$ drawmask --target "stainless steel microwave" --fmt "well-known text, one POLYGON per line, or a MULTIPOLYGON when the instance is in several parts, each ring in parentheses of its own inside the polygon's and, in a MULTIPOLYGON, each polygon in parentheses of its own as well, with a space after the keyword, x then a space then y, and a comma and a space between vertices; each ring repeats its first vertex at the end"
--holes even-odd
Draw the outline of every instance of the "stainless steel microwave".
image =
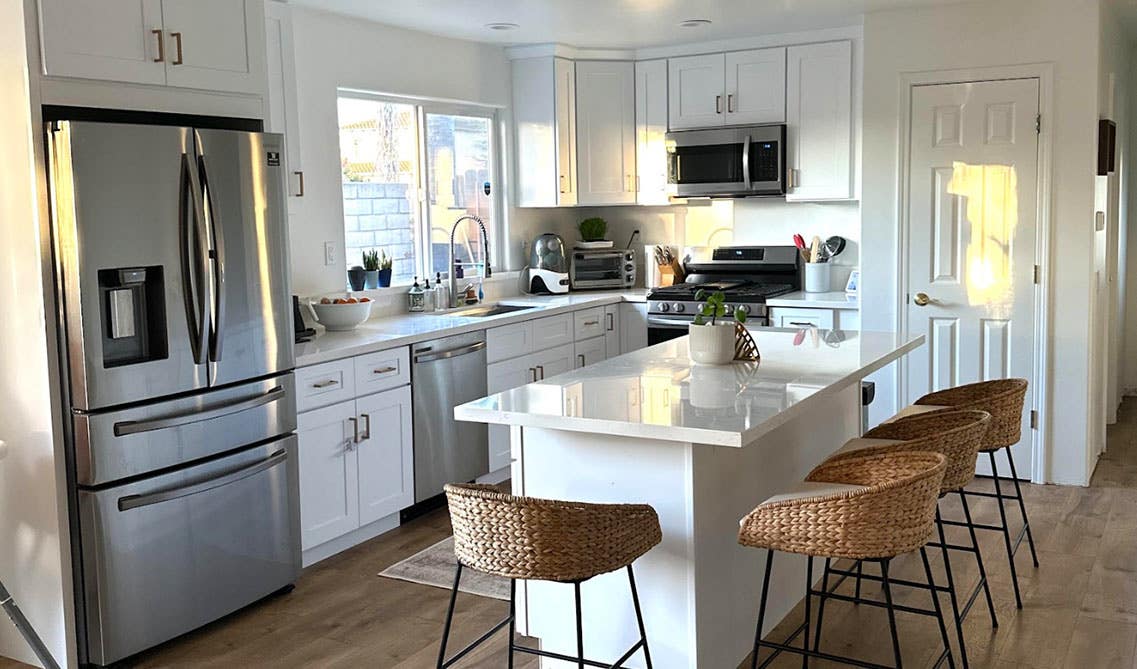
POLYGON ((668 194, 675 197, 735 197, 780 196, 785 194, 786 158, 786 125, 776 124, 702 130, 693 130, 668 133, 665 138, 668 163, 668 194))
POLYGON ((570 285, 573 290, 602 289, 618 289, 634 287, 636 279, 636 255, 633 249, 576 249, 571 252, 570 263, 570 285))

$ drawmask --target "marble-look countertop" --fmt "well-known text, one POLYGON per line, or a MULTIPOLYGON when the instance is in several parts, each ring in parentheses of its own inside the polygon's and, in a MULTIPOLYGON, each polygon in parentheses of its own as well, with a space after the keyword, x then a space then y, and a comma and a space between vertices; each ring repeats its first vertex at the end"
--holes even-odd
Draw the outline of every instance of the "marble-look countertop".
POLYGON ((296 345, 295 352, 297 368, 370 353, 438 338, 470 332, 578 310, 585 308, 625 302, 645 302, 648 290, 580 292, 551 296, 524 295, 500 299, 487 305, 531 306, 535 309, 479 318, 463 317, 457 314, 474 307, 465 307, 442 312, 408 313, 387 317, 372 318, 354 330, 346 332, 329 332, 317 325, 318 334, 310 341, 296 345))
POLYGON ((857 295, 850 295, 842 291, 838 291, 819 293, 813 293, 798 291, 773 298, 767 299, 766 304, 770 307, 789 307, 855 310, 859 309, 859 300, 857 295))
POLYGON ((746 446, 777 427, 810 411, 812 400, 843 390, 923 344, 923 335, 906 341, 892 333, 752 328, 763 359, 758 362, 715 366, 696 366, 688 359, 687 336, 677 339, 456 407, 455 418, 465 421, 557 429, 733 447, 746 446))

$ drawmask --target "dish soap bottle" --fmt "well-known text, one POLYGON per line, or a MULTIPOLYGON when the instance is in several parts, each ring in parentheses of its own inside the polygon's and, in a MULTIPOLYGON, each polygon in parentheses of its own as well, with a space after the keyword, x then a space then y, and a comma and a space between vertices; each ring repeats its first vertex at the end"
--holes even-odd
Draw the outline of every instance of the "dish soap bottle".
POLYGON ((434 303, 435 297, 435 291, 431 286, 429 282, 429 277, 424 280, 423 292, 424 294, 424 311, 434 311, 435 307, 434 303))
POLYGON ((419 285, 417 276, 415 276, 413 284, 408 294, 409 302, 409 312, 421 312, 425 311, 425 294, 421 286, 419 285))
POLYGON ((435 296, 435 311, 442 311, 450 307, 449 294, 449 288, 442 283, 440 272, 436 272, 436 282, 434 290, 435 296))

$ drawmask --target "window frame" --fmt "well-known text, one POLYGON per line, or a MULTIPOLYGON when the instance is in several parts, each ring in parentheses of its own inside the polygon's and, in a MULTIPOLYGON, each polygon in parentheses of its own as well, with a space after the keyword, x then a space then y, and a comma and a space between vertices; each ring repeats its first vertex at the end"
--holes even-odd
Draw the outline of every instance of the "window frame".
MULTIPOLYGON (((422 278, 433 278, 437 271, 427 265, 433 260, 431 237, 435 229, 435 222, 430 220, 429 205, 431 194, 429 179, 430 168, 426 118, 427 114, 467 116, 487 119, 489 126, 489 169, 491 176, 491 194, 492 218, 484 222, 490 235, 490 254, 491 267, 504 268, 505 235, 507 230, 504 192, 504 138, 500 121, 503 107, 489 104, 424 97, 397 95, 339 86, 336 91, 337 105, 340 98, 346 98, 415 106, 416 139, 418 151, 417 180, 412 206, 419 235, 415 261, 415 273, 422 278)), ((444 231, 448 239, 453 220, 437 228, 444 231)), ((345 241, 344 248, 346 253, 346 229, 342 215, 340 225, 345 241)), ((440 273, 448 280, 451 267, 440 273)), ((393 283, 392 287, 410 285, 410 282, 393 283)), ((343 198, 341 193, 340 200, 342 209, 343 198)), ((337 134, 339 124, 337 111, 337 134)))

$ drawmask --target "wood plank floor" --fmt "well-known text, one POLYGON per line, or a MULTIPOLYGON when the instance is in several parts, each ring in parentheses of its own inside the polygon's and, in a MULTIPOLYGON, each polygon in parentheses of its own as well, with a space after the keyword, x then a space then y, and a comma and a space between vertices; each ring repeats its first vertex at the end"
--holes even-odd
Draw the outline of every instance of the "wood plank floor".
MULTIPOLYGON (((1025 608, 1016 609, 1000 534, 982 532, 981 540, 1001 626, 992 631, 981 599, 965 624, 971 666, 996 669, 1137 668, 1137 399, 1127 399, 1118 424, 1108 430, 1109 451, 1101 458, 1090 488, 1028 485, 1024 489, 1042 567, 1033 569, 1025 542, 1017 558, 1025 608)), ((270 599, 134 658, 127 666, 143 668, 178 667, 370 667, 406 669, 433 667, 449 594, 445 590, 377 577, 379 571, 449 535, 449 523, 443 509, 306 570, 291 594, 270 599)), ((884 611, 832 601, 827 608, 822 648, 827 651, 891 665, 891 650, 884 611)), ((929 667, 941 641, 931 619, 902 614, 898 616, 905 666, 929 667)), ((462 595, 452 638, 458 649, 506 614, 504 602, 462 595)), ((473 668, 505 667, 505 656, 500 635, 459 666, 473 668)), ((973 558, 952 554, 957 582, 973 583, 977 573, 973 558)), ((893 570, 902 578, 923 578, 918 558, 898 558, 893 570)), ((973 502, 977 522, 992 522, 998 515, 993 502, 973 502)), ((780 640, 800 619, 800 605, 769 637, 780 640)), ((900 592, 897 600, 927 607, 927 593, 900 592)), ((800 667, 800 658, 784 656, 772 663, 776 667, 800 667)), ((959 517, 958 502, 944 501, 944 517, 959 517)), ((518 669, 537 667, 535 657, 518 655, 518 669)), ((10 669, 26 665, 0 660, 0 669, 10 669)), ((775 576, 800 580, 800 574, 779 573, 775 562, 775 576)), ((940 558, 934 553, 933 570, 942 575, 940 558)))

